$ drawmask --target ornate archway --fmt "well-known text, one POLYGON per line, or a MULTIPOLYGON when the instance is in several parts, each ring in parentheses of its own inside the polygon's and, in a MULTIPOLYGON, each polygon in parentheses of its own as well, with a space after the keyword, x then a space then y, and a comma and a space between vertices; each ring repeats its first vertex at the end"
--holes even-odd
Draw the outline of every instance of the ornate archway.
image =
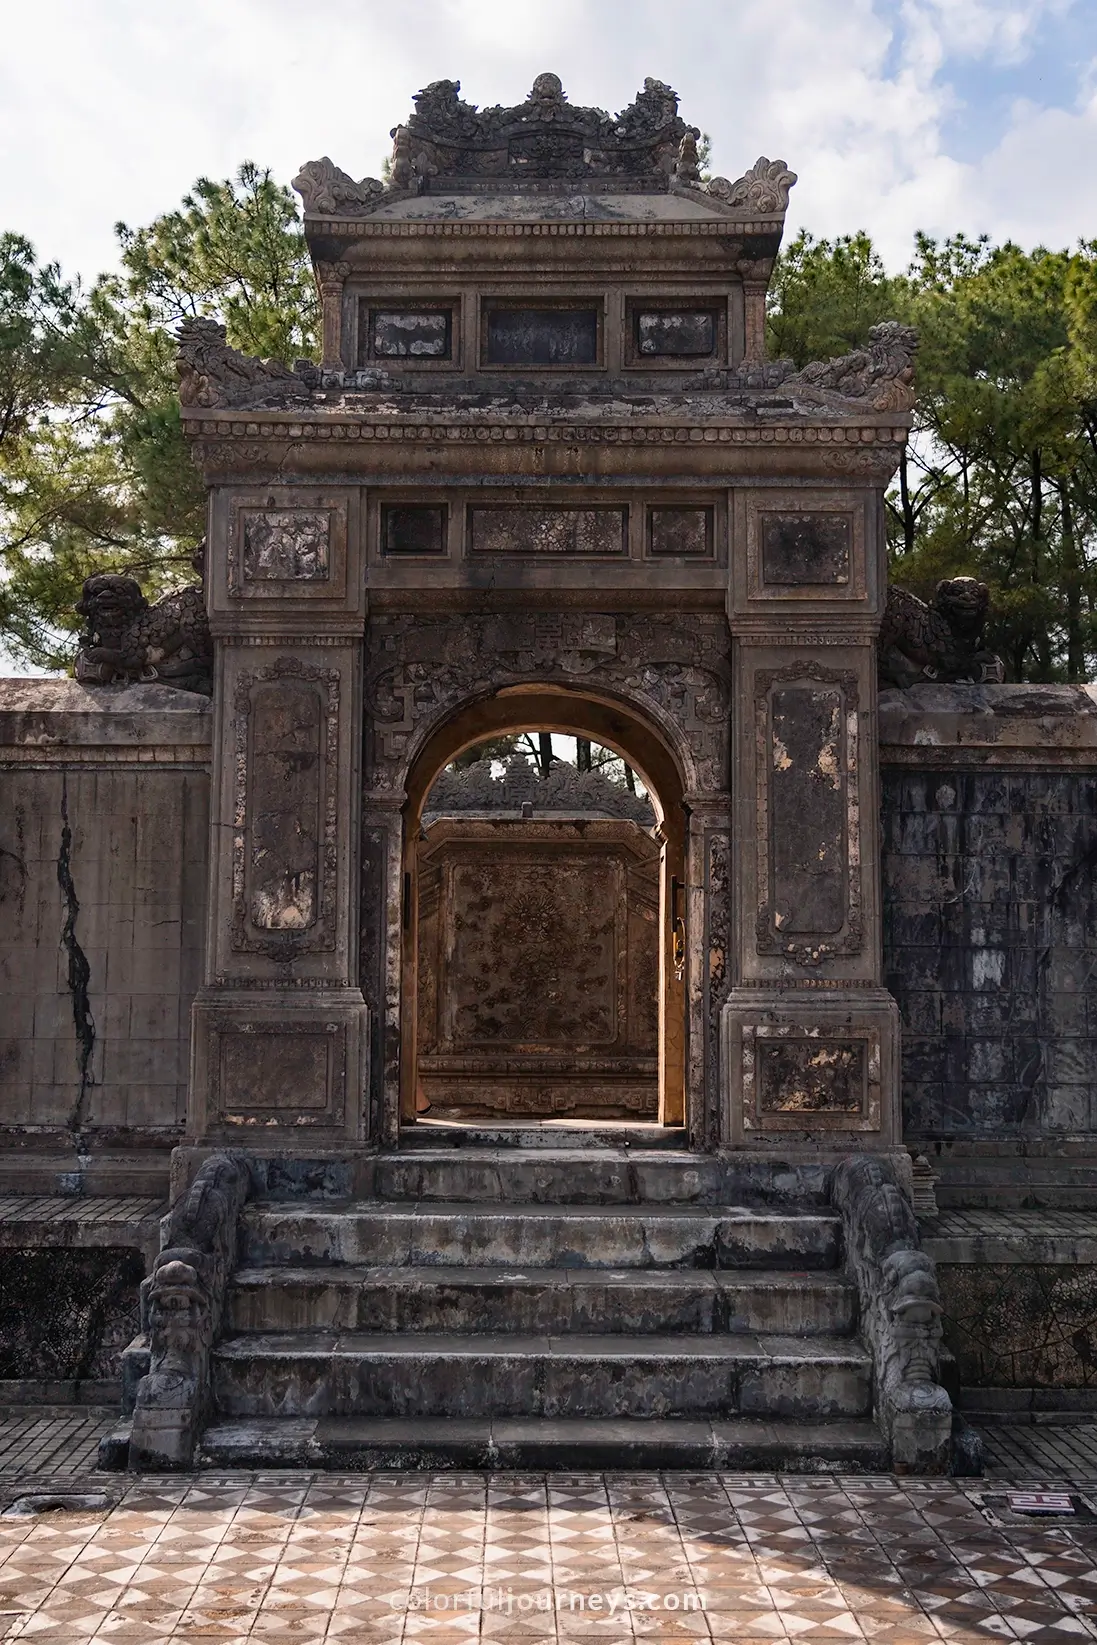
MULTIPOLYGON (((401 1038, 400 1116, 403 1123, 414 1121, 417 1089, 420 949, 418 925, 421 902, 418 883, 422 816, 431 786, 439 772, 462 751, 491 735, 533 728, 587 737, 616 751, 639 772, 652 799, 660 848, 659 903, 657 923, 658 1117, 663 1125, 685 1126, 688 1106, 686 1084, 688 1031, 684 961, 688 946, 688 871, 689 817, 680 762, 646 715, 627 702, 603 700, 575 688, 531 684, 504 687, 498 694, 469 702, 428 735, 409 771, 404 812, 403 895, 400 1034, 401 1038)), ((696 1092, 694 1107, 704 1095, 696 1092)))

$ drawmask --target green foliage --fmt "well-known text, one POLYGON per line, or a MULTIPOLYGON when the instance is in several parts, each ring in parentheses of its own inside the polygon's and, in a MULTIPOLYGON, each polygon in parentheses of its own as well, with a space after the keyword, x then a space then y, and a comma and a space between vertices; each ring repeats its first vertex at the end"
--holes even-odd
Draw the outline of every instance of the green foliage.
POLYGON ((906 281, 888 276, 867 234, 862 231, 832 240, 818 240, 802 229, 778 259, 767 301, 768 348, 772 357, 792 359, 798 369, 810 361, 829 359, 846 353, 866 341, 870 327, 885 318, 902 318, 907 304, 906 281))
POLYGON ((162 215, 145 229, 133 230, 121 223, 116 226, 125 272, 125 293, 137 318, 147 327, 168 329, 185 316, 215 315, 226 324, 229 342, 249 355, 291 362, 315 349, 318 304, 294 196, 249 161, 240 167, 235 184, 199 179, 178 210, 162 215))
POLYGON ((178 209, 137 230, 118 224, 121 272, 99 278, 89 290, 63 281, 55 265, 39 265, 29 244, 17 235, 0 236, 0 624, 8 650, 46 668, 69 664, 79 623, 73 609, 86 575, 113 569, 136 576, 150 595, 192 579, 190 556, 204 529, 204 492, 182 438, 171 330, 186 315, 211 315, 226 323, 229 342, 249 353, 289 360, 315 353, 318 306, 294 198, 250 162, 241 167, 234 182, 200 179, 178 209))
POLYGON ((963 574, 980 576, 991 586, 993 615, 988 636, 1015 680, 1077 680, 1092 677, 1097 658, 1097 242, 1066 253, 998 246, 959 235, 940 243, 918 235, 912 264, 903 277, 888 277, 864 233, 827 243, 801 234, 781 257, 771 293, 771 353, 790 355, 798 365, 862 345, 875 321, 890 316, 919 327, 918 398, 911 441, 888 499, 892 573, 897 582, 929 599, 939 577, 963 574))

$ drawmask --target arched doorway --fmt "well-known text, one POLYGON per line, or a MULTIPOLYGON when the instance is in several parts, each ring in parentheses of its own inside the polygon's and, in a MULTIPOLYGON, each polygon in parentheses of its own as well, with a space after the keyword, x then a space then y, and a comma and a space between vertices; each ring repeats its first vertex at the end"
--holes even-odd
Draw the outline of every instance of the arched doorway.
MULTIPOLYGON (((415 1123, 419 1084, 420 880, 423 817, 430 791, 439 773, 463 751, 490 737, 512 732, 536 730, 585 738, 615 751, 638 773, 648 791, 655 817, 654 837, 659 847, 657 950, 658 1079, 657 1116, 663 1125, 678 1126, 686 1122, 686 994, 683 964, 686 941, 686 843, 688 822, 682 774, 671 749, 649 721, 623 704, 557 686, 523 685, 506 688, 489 698, 466 705, 432 733, 409 770, 404 818, 400 1115, 402 1125, 415 1123)), ((531 1117, 552 1119, 551 1113, 531 1117)))

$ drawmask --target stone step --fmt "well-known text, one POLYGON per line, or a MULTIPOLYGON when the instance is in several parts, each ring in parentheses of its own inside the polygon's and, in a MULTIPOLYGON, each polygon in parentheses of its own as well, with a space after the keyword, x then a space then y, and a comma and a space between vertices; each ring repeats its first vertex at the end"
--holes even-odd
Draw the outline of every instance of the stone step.
POLYGON ((400 1149, 408 1150, 448 1148, 475 1149, 601 1149, 627 1146, 648 1149, 682 1149, 688 1145, 687 1131, 681 1127, 661 1125, 655 1122, 550 1120, 539 1122, 483 1122, 476 1124, 458 1123, 425 1117, 400 1130, 400 1149))
POLYGON ((250 1268, 236 1271, 227 1301, 225 1329, 236 1333, 330 1328, 377 1332, 665 1333, 766 1332, 839 1335, 854 1330, 857 1314, 857 1291, 846 1278, 831 1272, 802 1273, 759 1270, 626 1270, 543 1268, 517 1272, 499 1268, 370 1267, 346 1265, 332 1268, 250 1268))
POLYGON ((760 1470, 790 1473, 874 1473, 889 1468, 888 1448, 871 1418, 811 1422, 747 1420, 521 1419, 435 1420, 301 1418, 220 1420, 206 1431, 200 1444, 199 1467, 222 1469, 325 1468, 351 1472, 386 1469, 657 1470, 760 1470))
POLYGON ((827 1268, 837 1266, 840 1250, 840 1225, 835 1215, 819 1213, 771 1213, 732 1207, 615 1207, 599 1210, 575 1207, 420 1205, 354 1203, 335 1209, 300 1203, 249 1205, 242 1220, 242 1265, 253 1267, 326 1263, 537 1268, 827 1268))
POLYGON ((871 1409, 871 1361, 861 1344, 848 1338, 761 1335, 569 1336, 485 1336, 343 1333, 335 1331, 240 1335, 223 1340, 212 1352, 214 1407, 223 1418, 299 1416, 429 1418, 543 1417, 548 1418, 788 1417, 811 1420, 868 1415, 871 1409))
POLYGON ((796 1165, 752 1159, 721 1159, 678 1149, 622 1148, 441 1148, 381 1153, 373 1163, 373 1195, 387 1201, 547 1205, 616 1205, 639 1204, 755 1205, 785 1209, 825 1209, 826 1170, 819 1164, 796 1165))

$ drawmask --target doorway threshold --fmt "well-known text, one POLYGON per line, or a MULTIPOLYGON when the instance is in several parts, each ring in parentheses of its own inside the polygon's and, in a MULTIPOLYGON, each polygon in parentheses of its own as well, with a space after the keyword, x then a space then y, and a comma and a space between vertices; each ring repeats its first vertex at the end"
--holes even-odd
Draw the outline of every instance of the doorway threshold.
POLYGON ((398 1145, 402 1149, 475 1148, 617 1149, 678 1150, 689 1148, 685 1127, 665 1126, 655 1122, 594 1119, 556 1119, 509 1121, 433 1117, 428 1114, 401 1128, 398 1145))

